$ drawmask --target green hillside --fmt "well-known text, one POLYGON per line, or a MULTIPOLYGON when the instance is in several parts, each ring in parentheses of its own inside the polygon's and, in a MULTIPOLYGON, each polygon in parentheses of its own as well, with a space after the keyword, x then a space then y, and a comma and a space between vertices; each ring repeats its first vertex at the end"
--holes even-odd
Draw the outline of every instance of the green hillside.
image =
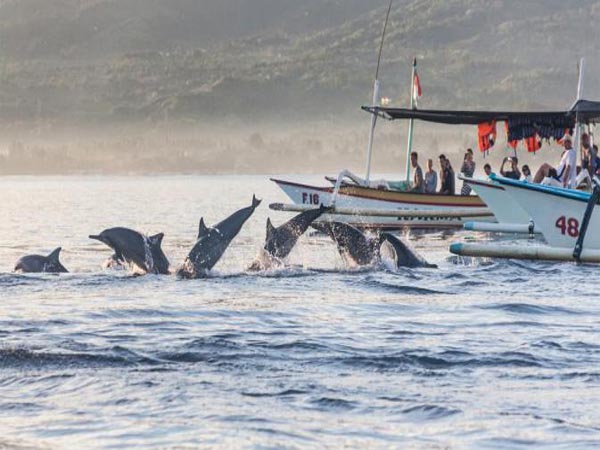
MULTIPOLYGON (((203 120, 226 117, 247 120, 282 118, 295 120, 320 115, 356 115, 357 106, 369 100, 377 48, 386 2, 261 0, 194 1, 124 0, 33 0, 26 2, 6 0, 0 2, 0 103, 0 118, 3 122, 37 120, 98 122, 164 120, 203 120)), ((407 103, 410 59, 418 55, 424 92, 423 106, 561 107, 573 101, 579 56, 588 56, 587 92, 593 96, 600 86, 595 75, 599 68, 594 30, 600 21, 600 4, 594 1, 533 0, 525 2, 509 0, 397 0, 393 9, 382 69, 385 93, 397 103, 407 103)))

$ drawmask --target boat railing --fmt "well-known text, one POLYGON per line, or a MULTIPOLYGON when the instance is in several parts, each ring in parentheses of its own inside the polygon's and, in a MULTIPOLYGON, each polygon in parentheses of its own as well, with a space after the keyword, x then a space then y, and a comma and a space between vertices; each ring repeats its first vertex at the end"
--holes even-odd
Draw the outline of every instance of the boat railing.
POLYGON ((331 202, 329 206, 334 207, 339 193, 340 188, 342 185, 343 181, 347 178, 351 180, 355 183, 360 186, 369 186, 369 183, 364 179, 360 177, 348 170, 344 169, 338 174, 334 188, 333 194, 331 200, 331 202))

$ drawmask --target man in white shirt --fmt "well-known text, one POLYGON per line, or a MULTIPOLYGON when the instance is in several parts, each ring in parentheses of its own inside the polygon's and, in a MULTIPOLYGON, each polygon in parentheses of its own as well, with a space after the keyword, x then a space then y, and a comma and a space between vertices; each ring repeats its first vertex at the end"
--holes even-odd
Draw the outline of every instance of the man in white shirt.
MULTIPOLYGON (((571 136, 567 134, 563 139, 563 143, 565 150, 561 156, 561 160, 555 171, 555 177, 561 183, 563 187, 573 187, 577 176, 577 169, 576 165, 577 161, 577 156, 576 152, 573 148, 571 136)), ((550 176, 550 169, 554 168, 545 162, 538 170, 534 178, 534 182, 541 183, 546 178, 550 176)))
POLYGON ((573 187, 577 176, 577 153, 573 147, 571 137, 567 135, 563 140, 565 150, 563 153, 559 166, 556 168, 558 176, 564 187, 573 187))

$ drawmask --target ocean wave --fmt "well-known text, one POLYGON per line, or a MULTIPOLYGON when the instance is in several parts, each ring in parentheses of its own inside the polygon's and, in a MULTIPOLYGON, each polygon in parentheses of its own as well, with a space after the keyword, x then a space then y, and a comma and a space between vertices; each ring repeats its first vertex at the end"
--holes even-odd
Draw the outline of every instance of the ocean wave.
POLYGON ((296 389, 286 389, 286 390, 275 392, 243 392, 241 393, 243 396, 261 398, 262 397, 288 397, 290 396, 308 394, 309 392, 304 390, 296 389))
POLYGON ((310 401, 310 405, 311 404, 315 406, 319 409, 328 410, 344 410, 348 411, 357 408, 358 404, 355 402, 339 398, 325 397, 320 397, 310 401))
POLYGON ((531 314, 535 315, 556 314, 561 314, 577 315, 582 314, 581 312, 576 310, 558 306, 541 305, 537 305, 525 303, 496 303, 494 304, 477 306, 478 308, 486 310, 497 310, 519 314, 531 314))
POLYGON ((399 285, 371 279, 372 280, 361 280, 359 283, 361 287, 381 291, 388 293, 401 293, 411 295, 438 295, 449 294, 446 292, 417 286, 407 285, 399 285))
POLYGON ((131 351, 126 351, 120 348, 116 348, 105 354, 99 353, 87 353, 75 352, 71 353, 63 352, 52 352, 32 350, 21 348, 0 348, 0 362, 4 368, 39 368, 41 369, 50 367, 69 368, 88 368, 119 367, 134 366, 142 364, 154 364, 157 362, 150 358, 139 355, 131 351))
POLYGON ((443 370, 482 367, 543 367, 547 366, 547 361, 525 352, 502 352, 497 354, 481 355, 476 356, 467 352, 442 352, 438 354, 429 355, 417 354, 409 352, 377 356, 354 356, 338 359, 342 363, 353 367, 387 371, 402 370, 409 368, 414 368, 430 370, 443 370))
POLYGON ((401 413, 411 420, 417 421, 432 420, 437 420, 462 413, 461 409, 449 408, 437 405, 427 404, 416 405, 402 410, 401 413))

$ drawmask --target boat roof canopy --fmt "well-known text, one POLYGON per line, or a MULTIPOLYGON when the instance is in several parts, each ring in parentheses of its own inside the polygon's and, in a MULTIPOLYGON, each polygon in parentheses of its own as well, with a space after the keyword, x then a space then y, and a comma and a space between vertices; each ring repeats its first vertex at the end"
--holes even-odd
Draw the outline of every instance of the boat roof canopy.
POLYGON ((522 121, 548 123, 561 123, 575 126, 576 117, 579 122, 588 123, 600 122, 600 102, 584 100, 578 100, 569 111, 533 112, 499 111, 439 110, 428 110, 382 107, 372 107, 362 106, 363 110, 390 120, 407 119, 414 119, 437 123, 456 125, 477 125, 481 123, 495 121, 507 121, 516 119, 522 121))

